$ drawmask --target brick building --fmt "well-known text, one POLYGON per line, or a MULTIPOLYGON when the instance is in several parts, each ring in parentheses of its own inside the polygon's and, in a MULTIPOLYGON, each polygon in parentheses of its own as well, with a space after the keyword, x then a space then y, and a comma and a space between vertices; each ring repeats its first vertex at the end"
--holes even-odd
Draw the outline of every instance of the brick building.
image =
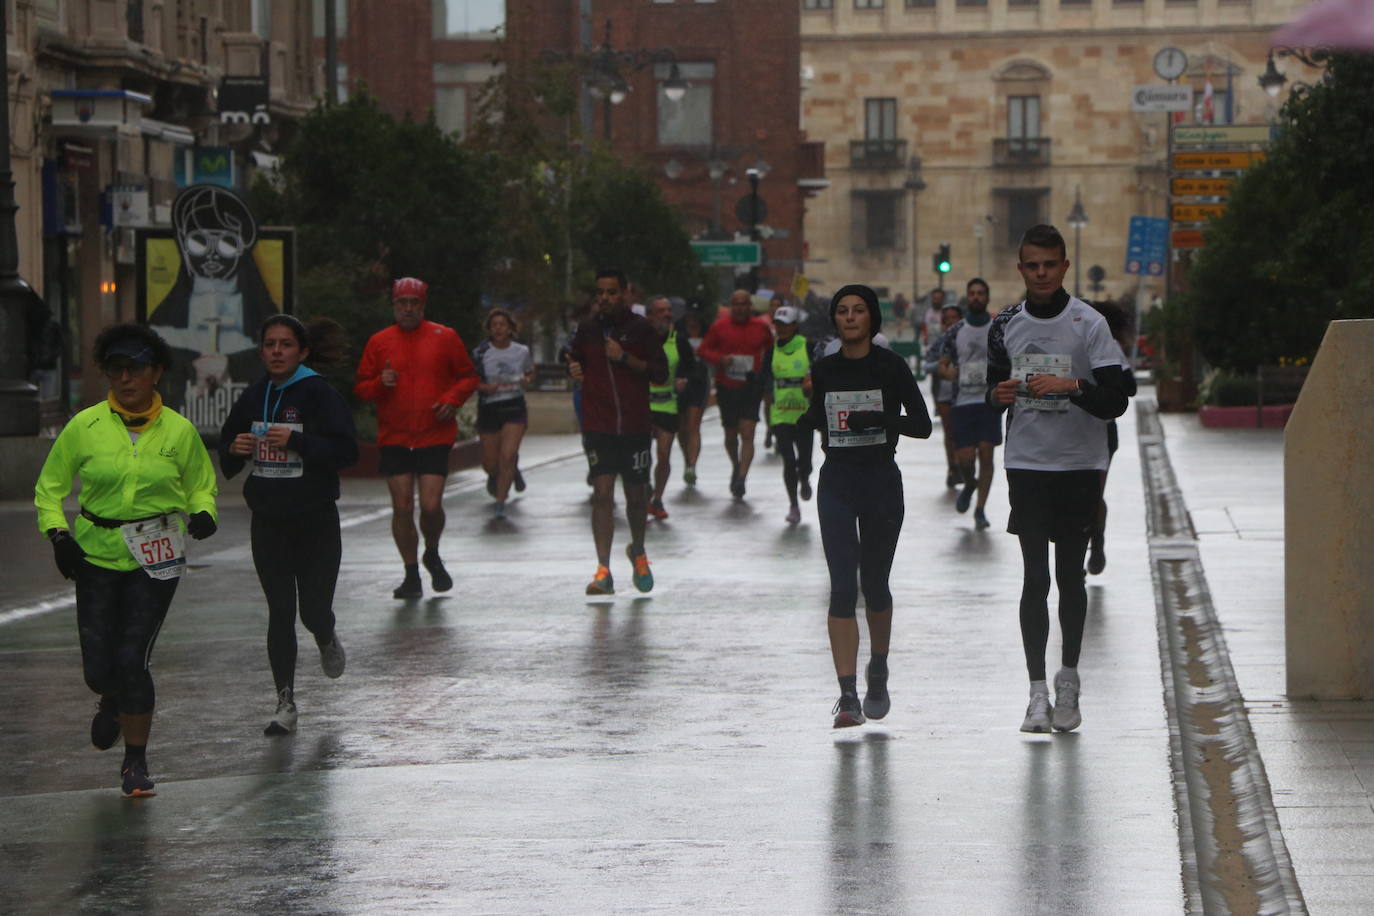
POLYGON ((506 19, 512 60, 531 61, 546 52, 581 56, 589 84, 598 71, 591 62, 606 42, 618 53, 623 91, 597 99, 584 90, 582 123, 586 134, 607 138, 620 155, 643 162, 671 202, 682 210, 691 236, 732 238, 750 227, 736 212, 740 199, 749 193, 748 169, 760 169, 759 194, 768 209, 762 220, 766 265, 759 272, 760 287, 789 290, 805 256, 804 216, 807 197, 825 185, 820 143, 808 143, 800 126, 800 7, 796 0, 753 0, 747 3, 688 0, 506 0, 506 19), (665 90, 675 67, 688 86, 680 99, 670 99, 665 90))

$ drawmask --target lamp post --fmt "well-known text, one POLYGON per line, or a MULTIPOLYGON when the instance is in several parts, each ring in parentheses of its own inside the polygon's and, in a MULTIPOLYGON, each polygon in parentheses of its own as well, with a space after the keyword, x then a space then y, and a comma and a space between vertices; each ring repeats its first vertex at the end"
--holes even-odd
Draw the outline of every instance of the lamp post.
POLYGON ((631 89, 623 74, 623 70, 638 70, 652 63, 666 63, 670 66, 668 79, 664 82, 664 95, 670 102, 679 102, 685 97, 688 85, 681 75, 674 52, 670 49, 615 49, 611 46, 612 22, 606 19, 603 43, 596 49, 574 55, 546 52, 544 56, 555 59, 565 59, 571 56, 586 73, 587 89, 591 96, 602 99, 603 135, 608 144, 613 138, 612 119, 613 107, 624 101, 631 89))
POLYGON ((1073 262, 1074 270, 1074 296, 1078 297, 1080 293, 1080 284, 1081 268, 1079 262, 1082 229, 1088 225, 1088 218, 1082 206, 1081 193, 1081 187, 1076 187, 1075 202, 1067 221, 1075 233, 1075 245, 1073 262))

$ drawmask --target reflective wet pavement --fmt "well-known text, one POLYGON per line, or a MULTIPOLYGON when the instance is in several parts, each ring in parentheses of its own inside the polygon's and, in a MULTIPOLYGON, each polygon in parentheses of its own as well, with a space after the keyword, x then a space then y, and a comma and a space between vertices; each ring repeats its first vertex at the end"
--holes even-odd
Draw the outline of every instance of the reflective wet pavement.
POLYGON ((118 751, 96 753, 86 741, 92 701, 82 682, 70 610, 34 612, 66 592, 24 506, 0 508, 0 537, 13 546, 18 574, 0 584, 0 659, 13 715, 3 796, 0 908, 24 912, 354 912, 1169 913, 1183 910, 1179 849, 1132 413, 1109 485, 1108 571, 1090 581, 1081 733, 1055 736, 1020 735, 1026 688, 1015 614, 1021 567, 1000 477, 988 510, 995 528, 981 533, 954 511, 939 441, 901 443, 908 513, 894 572, 893 710, 883 723, 835 733, 829 726, 836 691, 823 625, 828 582, 812 503, 798 528, 785 527, 780 461, 759 460, 744 503, 730 501, 718 426, 710 417, 697 490, 669 484, 667 523, 650 522, 649 553, 658 583, 649 597, 633 592, 617 527, 615 599, 591 602, 581 592, 593 569, 583 462, 570 436, 530 440, 524 454, 529 490, 497 521, 474 471, 452 477, 444 555, 459 585, 449 595, 402 603, 389 597, 399 575, 380 481, 345 481, 345 560, 337 606, 349 670, 338 682, 325 680, 303 629, 295 738, 263 738, 273 699, 265 652, 266 614, 246 546, 247 516, 234 484, 225 492, 223 529, 191 562, 204 566, 182 585, 154 656, 160 702, 149 757, 159 796, 128 802, 116 792, 118 751))

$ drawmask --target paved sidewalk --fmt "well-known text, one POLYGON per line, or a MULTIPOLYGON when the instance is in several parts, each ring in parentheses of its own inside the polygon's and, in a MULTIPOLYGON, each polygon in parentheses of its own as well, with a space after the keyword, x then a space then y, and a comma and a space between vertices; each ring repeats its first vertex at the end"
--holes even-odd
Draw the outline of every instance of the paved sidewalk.
POLYGON ((1310 913, 1367 913, 1374 911, 1374 702, 1324 702, 1288 699, 1285 688, 1283 513, 1283 434, 1281 430, 1212 430, 1203 428, 1193 414, 1164 414, 1162 418, 1169 455, 1199 537, 1201 554, 1217 614, 1224 628, 1232 662, 1269 781, 1285 840, 1310 913))

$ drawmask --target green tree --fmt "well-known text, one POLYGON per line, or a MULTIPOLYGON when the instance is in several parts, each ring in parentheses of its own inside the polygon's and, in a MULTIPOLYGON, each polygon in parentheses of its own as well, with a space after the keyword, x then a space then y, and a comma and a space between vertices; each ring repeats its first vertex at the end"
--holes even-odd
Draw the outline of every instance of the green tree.
POLYGON ((1193 265, 1183 303, 1190 314, 1196 343, 1209 364, 1235 372, 1253 372, 1258 365, 1315 355, 1329 320, 1374 317, 1374 103, 1374 55, 1339 54, 1331 57, 1326 79, 1309 89, 1295 90, 1280 112, 1279 133, 1263 162, 1250 169, 1233 187, 1227 212, 1208 226, 1205 245, 1193 265))

